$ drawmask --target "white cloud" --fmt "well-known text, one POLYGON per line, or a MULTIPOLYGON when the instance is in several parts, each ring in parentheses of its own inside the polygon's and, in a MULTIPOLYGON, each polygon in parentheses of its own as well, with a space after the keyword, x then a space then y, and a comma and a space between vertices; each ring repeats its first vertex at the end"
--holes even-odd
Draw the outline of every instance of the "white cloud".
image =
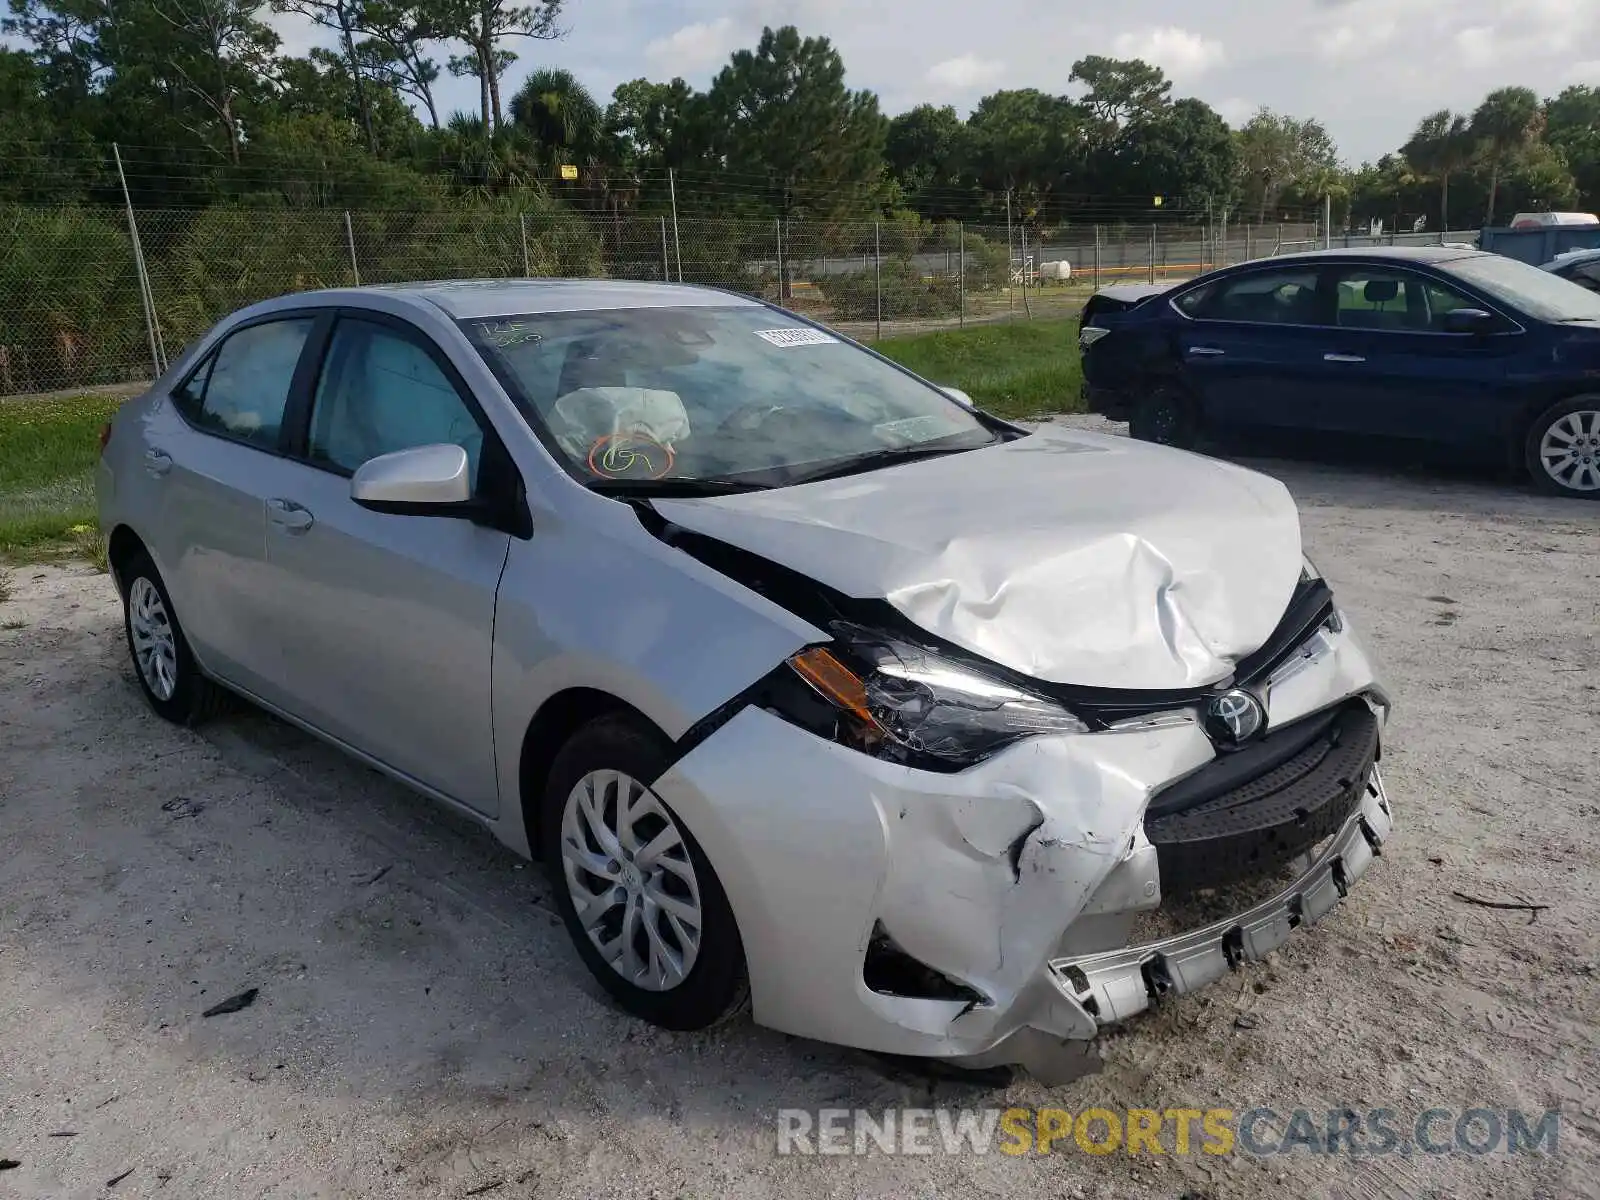
POLYGON ((294 11, 278 12, 269 11, 265 15, 265 22, 278 35, 280 42, 277 53, 284 57, 305 57, 313 47, 333 45, 333 39, 331 33, 315 23, 307 16, 294 11))
POLYGON ((1231 97, 1214 103, 1213 107, 1229 125, 1237 128, 1248 122, 1258 110, 1260 105, 1253 101, 1238 97, 1231 97))
POLYGON ((1160 26, 1119 34, 1113 41, 1112 49, 1117 57, 1142 59, 1160 66, 1176 81, 1201 75, 1222 62, 1226 56, 1221 42, 1174 26, 1160 26))
POLYGON ((1357 24, 1341 24, 1330 30, 1319 39, 1316 48, 1319 56, 1330 61, 1349 61, 1369 55, 1393 41, 1397 31, 1397 24, 1391 20, 1375 20, 1357 24))
POLYGON ((1499 38, 1495 26, 1479 25, 1462 28, 1455 35, 1454 41, 1465 65, 1474 69, 1491 65, 1504 53, 1503 39, 1499 38))
POLYGON ((720 17, 713 20, 683 26, 667 36, 650 41, 645 47, 645 55, 654 69, 669 75, 694 75, 718 65, 734 51, 743 40, 729 17, 720 17))
POLYGON ((926 72, 927 82, 943 88, 964 91, 985 87, 998 82, 1006 72, 1005 64, 999 60, 981 58, 971 53, 936 63, 926 72))

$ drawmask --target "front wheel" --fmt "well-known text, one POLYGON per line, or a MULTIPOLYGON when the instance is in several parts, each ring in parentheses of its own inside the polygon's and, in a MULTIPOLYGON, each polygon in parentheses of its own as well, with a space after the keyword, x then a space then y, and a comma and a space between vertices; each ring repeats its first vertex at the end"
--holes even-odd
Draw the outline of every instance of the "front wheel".
POLYGON ((1536 419, 1529 431, 1524 448, 1526 464, 1536 486, 1548 492, 1574 497, 1600 500, 1600 394, 1573 398, 1555 404, 1536 419))
POLYGON ((1182 449, 1190 449, 1196 444, 1199 428, 1198 415, 1190 397, 1170 384, 1163 383, 1134 401, 1129 422, 1129 435, 1136 439, 1182 449))
POLYGON ((736 923, 724 890, 705 855, 678 817, 649 786, 670 764, 669 748, 655 731, 637 718, 614 716, 599 719, 577 731, 556 757, 543 801, 540 825, 558 908, 581 958, 600 984, 631 1014, 673 1030, 703 1030, 739 1012, 748 994, 746 967, 736 923))

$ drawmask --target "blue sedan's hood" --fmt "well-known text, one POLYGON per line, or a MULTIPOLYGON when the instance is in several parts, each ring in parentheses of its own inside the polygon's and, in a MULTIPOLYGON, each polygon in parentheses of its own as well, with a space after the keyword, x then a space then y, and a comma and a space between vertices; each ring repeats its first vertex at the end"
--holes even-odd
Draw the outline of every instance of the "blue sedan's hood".
POLYGON ((816 483, 712 499, 654 501, 656 509, 672 522, 769 558, 856 598, 884 598, 921 627, 1011 669, 1058 684, 1162 690, 1202 686, 1229 676, 1236 661, 1263 645, 1280 620, 1298 580, 1303 564, 1297 509, 1281 483, 1230 464, 1119 438, 1049 427, 1022 439, 979 450, 816 483))

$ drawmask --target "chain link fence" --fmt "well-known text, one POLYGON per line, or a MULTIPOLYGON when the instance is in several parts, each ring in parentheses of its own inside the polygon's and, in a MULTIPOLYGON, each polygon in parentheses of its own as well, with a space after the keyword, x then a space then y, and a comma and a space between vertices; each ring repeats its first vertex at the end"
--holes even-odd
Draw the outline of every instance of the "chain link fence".
POLYGON ((537 201, 436 213, 230 207, 163 209, 0 207, 0 396, 146 381, 219 318, 254 301, 301 290, 417 280, 534 277, 598 277, 701 284, 757 295, 867 340, 906 332, 1002 320, 1073 315, 1091 290, 1113 281, 1181 280, 1216 266, 1269 255, 1319 232, 1311 225, 1223 228, 1210 224, 1068 226, 1044 233, 1031 227, 890 220, 819 222, 581 213, 537 201))

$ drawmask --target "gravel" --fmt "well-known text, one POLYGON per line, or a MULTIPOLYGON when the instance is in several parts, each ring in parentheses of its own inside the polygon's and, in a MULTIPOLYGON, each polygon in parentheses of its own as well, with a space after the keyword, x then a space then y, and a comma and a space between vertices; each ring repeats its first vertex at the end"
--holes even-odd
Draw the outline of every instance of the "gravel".
POLYGON ((670 1035, 619 1015, 590 981, 558 924, 544 878, 473 827, 271 718, 248 711, 194 732, 168 727, 145 709, 128 666, 111 581, 87 570, 18 566, 0 620, 0 1143, 0 1195, 117 1196, 737 1196, 1420 1197, 1600 1195, 1599 860, 1594 832, 1600 812, 1600 505, 1538 497, 1481 479, 1276 462, 1253 463, 1287 481, 1302 505, 1308 549, 1385 665, 1398 705, 1383 764, 1399 822, 1395 838, 1344 906, 1268 960, 1104 1038, 1102 1072, 1058 1089, 936 1079, 901 1064, 736 1023, 708 1034, 670 1035), (774 1116, 779 1107, 880 1109, 900 1105, 1309 1109, 1390 1107, 1406 1121, 1428 1107, 1561 1110, 1555 1156, 1103 1156, 777 1157, 774 1116), (1469 905, 1455 895, 1550 906, 1536 913, 1469 905))

